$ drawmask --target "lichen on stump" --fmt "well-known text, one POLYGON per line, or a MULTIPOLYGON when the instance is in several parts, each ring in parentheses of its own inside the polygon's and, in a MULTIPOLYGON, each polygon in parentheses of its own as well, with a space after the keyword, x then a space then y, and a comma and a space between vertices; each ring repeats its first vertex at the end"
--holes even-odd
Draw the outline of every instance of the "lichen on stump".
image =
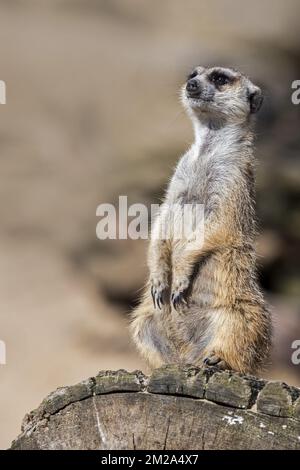
POLYGON ((189 365, 184 366, 168 365, 154 371, 149 378, 140 371, 102 371, 98 375, 73 386, 60 388, 46 397, 38 408, 25 416, 20 436, 12 443, 11 449, 185 449, 300 449, 300 390, 279 382, 269 382, 253 377, 227 371, 222 372, 215 368, 200 368, 189 365))

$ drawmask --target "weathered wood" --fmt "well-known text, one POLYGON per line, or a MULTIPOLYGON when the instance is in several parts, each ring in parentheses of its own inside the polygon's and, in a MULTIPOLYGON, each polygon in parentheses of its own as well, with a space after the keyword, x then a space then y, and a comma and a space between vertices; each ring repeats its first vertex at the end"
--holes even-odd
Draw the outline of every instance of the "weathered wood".
POLYGON ((12 444, 12 449, 183 449, 300 449, 300 390, 278 382, 267 382, 252 377, 230 372, 221 372, 213 368, 200 369, 193 366, 180 367, 172 365, 155 370, 150 377, 146 377, 142 372, 110 371, 101 372, 96 376, 74 386, 61 388, 50 394, 38 408, 25 417, 20 435, 12 444))

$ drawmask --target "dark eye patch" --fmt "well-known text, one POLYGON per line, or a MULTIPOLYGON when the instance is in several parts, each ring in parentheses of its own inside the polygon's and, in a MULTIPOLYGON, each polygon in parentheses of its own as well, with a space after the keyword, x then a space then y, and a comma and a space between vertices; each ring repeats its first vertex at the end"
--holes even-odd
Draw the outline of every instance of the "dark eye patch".
POLYGON ((219 86, 223 86, 229 84, 230 84, 233 82, 233 78, 229 76, 223 72, 219 72, 215 71, 211 73, 209 77, 209 80, 218 87, 219 86))
POLYGON ((187 77, 187 80, 189 80, 196 77, 198 74, 197 70, 192 71, 187 77))

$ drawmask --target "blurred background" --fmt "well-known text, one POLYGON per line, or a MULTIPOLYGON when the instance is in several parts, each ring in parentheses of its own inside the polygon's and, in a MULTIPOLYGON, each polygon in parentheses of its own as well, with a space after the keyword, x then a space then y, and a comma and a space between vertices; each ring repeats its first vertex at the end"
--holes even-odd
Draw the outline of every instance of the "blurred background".
POLYGON ((191 126, 180 105, 178 91, 188 72, 197 64, 232 65, 242 70, 264 88, 266 99, 258 118, 257 132, 259 241, 261 282, 272 305, 275 325, 275 343, 272 364, 264 376, 300 386, 300 367, 291 363, 291 342, 300 338, 299 279, 300 215, 298 210, 300 193, 299 130, 300 107, 291 103, 291 81, 300 79, 299 0, 254 0, 247 2, 217 0, 0 0, 0 79, 7 83, 7 105, 0 105, 0 260, 0 339, 6 342, 8 364, 0 366, 0 448, 6 448, 18 433, 23 415, 38 405, 45 395, 59 386, 75 383, 104 369, 147 369, 131 344, 128 332, 128 314, 135 304, 146 275, 145 265, 147 241, 99 241, 96 237, 96 207, 103 202, 117 203, 119 195, 128 195, 129 202, 158 203, 177 159, 193 140, 191 126))

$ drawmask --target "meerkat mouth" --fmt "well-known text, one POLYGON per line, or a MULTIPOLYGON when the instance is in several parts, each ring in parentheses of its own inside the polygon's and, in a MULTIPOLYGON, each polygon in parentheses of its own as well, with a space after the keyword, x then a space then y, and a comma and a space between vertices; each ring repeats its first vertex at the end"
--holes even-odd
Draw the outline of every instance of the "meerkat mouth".
POLYGON ((205 97, 201 96, 196 98, 194 97, 188 97, 187 95, 187 99, 189 104, 192 108, 196 108, 200 109, 204 111, 208 111, 209 107, 209 106, 213 101, 213 99, 208 97, 205 97))

